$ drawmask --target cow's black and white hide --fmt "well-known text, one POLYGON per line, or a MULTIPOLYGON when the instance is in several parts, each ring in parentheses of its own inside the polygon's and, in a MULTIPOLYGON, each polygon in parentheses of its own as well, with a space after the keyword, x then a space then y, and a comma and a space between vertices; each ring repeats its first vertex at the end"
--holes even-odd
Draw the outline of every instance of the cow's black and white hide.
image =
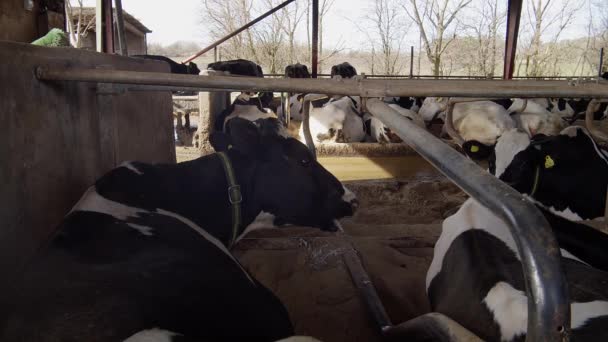
MULTIPOLYGON (((483 159, 489 156, 497 140, 505 131, 510 130, 516 127, 516 123, 502 106, 490 101, 478 101, 474 102, 469 102, 457 103, 454 107, 452 120, 455 129, 465 141, 462 147, 466 154, 472 158, 477 159, 483 159)), ((418 113, 425 122, 429 122, 436 118, 441 118, 445 123, 445 111, 447 107, 447 98, 426 97, 418 113)))
POLYGON ((493 154, 489 159, 489 171, 497 177, 510 185, 520 192, 528 195, 548 210, 570 220, 594 219, 603 216, 608 182, 608 152, 599 148, 585 128, 572 126, 565 129, 557 136, 540 136, 530 139, 527 134, 514 130, 506 132, 498 140, 493 154))
MULTIPOLYGON (((303 120, 303 103, 305 94, 295 94, 290 97, 288 105, 290 108, 290 118, 294 120, 301 121, 303 120)), ((326 97, 321 99, 310 101, 311 109, 316 108, 320 108, 326 105, 331 99, 330 97, 326 97)), ((284 116, 281 108, 279 108, 277 114, 281 118, 285 117, 284 116)), ((314 96, 318 94, 310 94, 314 96)))
MULTIPOLYGON (((363 116, 365 131, 371 142, 386 143, 399 143, 403 141, 378 119, 374 117, 369 113, 365 113, 363 116)), ((392 103, 387 105, 407 119, 412 121, 419 126, 424 128, 425 126, 424 122, 420 116, 415 112, 402 107, 399 105, 392 103)))
POLYGON ((251 61, 243 59, 235 59, 237 60, 232 60, 216 62, 208 64, 208 69, 218 71, 228 72, 233 75, 237 75, 255 77, 264 77, 262 68, 257 64, 251 61))
MULTIPOLYGON (((309 122, 310 132, 315 143, 328 142, 340 142, 344 143, 355 142, 362 142, 365 138, 365 133, 363 121, 358 109, 359 105, 359 97, 350 97, 346 96, 337 99, 333 98, 320 108, 311 107, 309 122)), ((300 127, 299 137, 301 141, 305 141, 304 136, 303 127, 300 127)))
POLYGON ((306 65, 300 64, 301 63, 297 63, 295 64, 289 65, 285 67, 285 77, 290 78, 311 78, 311 75, 306 65))
MULTIPOLYGON (((82 197, 59 226, 56 234, 29 265, 21 277, 11 279, 15 292, 2 294, 11 300, 1 313, 8 313, 0 319, 0 341, 117 341, 150 335, 169 335, 161 341, 226 341, 243 340, 272 341, 292 335, 293 329, 286 309, 273 294, 244 270, 227 248, 233 239, 231 208, 228 196, 228 182, 219 157, 214 154, 181 164, 156 165, 134 162, 126 163, 102 176, 82 197)), ((211 141, 213 146, 229 155, 242 194, 241 215, 243 224, 235 235, 239 238, 249 230, 256 217, 332 230, 336 219, 353 213, 354 196, 332 175, 321 166, 301 142, 274 135, 262 135, 253 123, 236 118, 229 123, 231 134, 213 133, 211 141)))
MULTIPOLYGON (((240 93, 233 103, 216 117, 214 127, 216 131, 223 131, 226 125, 231 119, 239 117, 253 122, 262 119, 277 119, 277 115, 272 110, 263 107, 263 105, 257 97, 251 97, 249 93, 240 93)), ((283 129, 279 133, 284 134, 283 129)))
MULTIPOLYGON (((554 110, 555 108, 550 100, 545 98, 533 98, 525 100, 520 98, 514 98, 516 99, 502 100, 502 105, 505 106, 509 101, 512 104, 506 109, 521 129, 522 129, 531 137, 537 134, 552 135, 556 135, 567 126, 566 116, 571 114, 554 110)), ((495 103, 500 101, 493 100, 495 103)))
MULTIPOLYGON (((562 98, 557 99, 553 99, 552 102, 554 105, 554 112, 564 113, 564 116, 569 116, 568 121, 572 123, 579 119, 584 119, 588 106, 590 102, 590 99, 580 99, 562 98)), ((608 103, 603 102, 599 104, 593 115, 593 120, 602 120, 608 118, 608 103)))
MULTIPOLYGON (((208 64, 208 70, 220 71, 229 73, 230 75, 234 75, 254 77, 264 77, 263 70, 261 66, 251 61, 243 59, 238 59, 234 60, 222 61, 208 64)), ((269 108, 270 104, 273 99, 273 92, 261 92, 257 93, 247 92, 242 93, 247 95, 247 103, 254 105, 258 105, 261 110, 264 108, 269 108)))
POLYGON ((138 58, 154 60, 162 61, 168 63, 170 67, 170 72, 176 74, 187 74, 198 75, 200 74, 200 70, 194 62, 189 62, 188 64, 178 63, 169 58, 164 56, 154 55, 134 55, 130 57, 138 58))
POLYGON ((355 68, 349 63, 347 62, 343 62, 343 63, 332 66, 330 75, 333 79, 335 75, 336 76, 340 76, 342 78, 353 78, 351 77, 357 76, 357 72, 355 68))
MULTIPOLYGON (((165 62, 169 64, 170 68, 170 72, 176 74, 184 74, 199 75, 201 71, 198 67, 195 62, 189 62, 188 64, 178 63, 169 58, 164 56, 154 55, 134 55, 130 57, 145 59, 156 60, 165 62)), ((192 91, 172 91, 173 94, 182 96, 189 95, 194 95, 198 92, 192 91)))
MULTIPOLYGON (((432 311, 443 313, 459 323, 486 341, 523 341, 527 330, 528 308, 521 262, 514 240, 504 222, 475 200, 469 198, 455 214, 444 220, 442 233, 435 246, 433 259, 426 278, 427 291, 432 311)), ((608 289, 605 285, 608 280, 608 273, 596 269, 582 262, 562 247, 562 264, 569 287, 569 296, 571 303, 571 316, 572 340, 586 341, 590 340, 599 341, 608 340, 608 331, 605 327, 608 321, 608 289)))
POLYGON ((396 104, 403 108, 413 111, 417 113, 421 107, 426 97, 384 97, 383 101, 390 104, 396 104))

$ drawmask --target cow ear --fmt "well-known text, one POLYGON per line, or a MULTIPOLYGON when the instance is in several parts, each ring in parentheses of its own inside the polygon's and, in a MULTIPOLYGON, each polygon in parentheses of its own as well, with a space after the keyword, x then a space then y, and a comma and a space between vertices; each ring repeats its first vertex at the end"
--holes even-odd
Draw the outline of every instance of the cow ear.
POLYGON ((257 157, 260 151, 261 139, 258 127, 252 122, 248 120, 236 117, 230 120, 226 123, 226 133, 229 137, 229 144, 226 149, 234 149, 252 158, 257 157))

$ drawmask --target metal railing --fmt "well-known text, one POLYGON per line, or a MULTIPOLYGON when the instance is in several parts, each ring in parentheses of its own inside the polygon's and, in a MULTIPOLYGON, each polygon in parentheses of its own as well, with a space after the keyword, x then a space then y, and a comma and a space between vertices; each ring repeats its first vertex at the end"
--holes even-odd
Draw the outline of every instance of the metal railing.
POLYGON ((527 341, 561 341, 566 338, 570 322, 570 311, 566 281, 562 271, 558 244, 547 221, 534 204, 512 188, 483 170, 476 164, 456 151, 424 129, 418 126, 378 99, 368 99, 367 106, 368 111, 379 119, 436 168, 468 194, 501 218, 508 226, 516 242, 524 273, 528 303, 528 318, 527 341))
MULTIPOLYGON (((76 81, 125 84, 132 88, 145 87, 184 87, 189 89, 214 90, 276 91, 346 95, 357 95, 370 98, 365 101, 367 109, 402 138, 409 145, 467 193, 496 214, 508 225, 516 243, 522 262, 528 299, 528 320, 527 341, 545 340, 550 341, 568 339, 570 320, 568 296, 566 282, 561 268, 559 248, 549 225, 536 207, 519 193, 480 168, 474 163, 426 131, 405 118, 381 101, 370 97, 397 96, 517 97, 561 97, 608 98, 608 85, 592 82, 573 85, 562 81, 486 81, 464 80, 455 87, 453 82, 444 80, 368 80, 270 79, 243 77, 179 75, 159 73, 86 69, 74 69, 59 67, 38 67, 35 75, 43 81, 76 81)), ((378 325, 390 330, 386 325, 388 320, 381 304, 377 302, 367 302, 374 316, 378 325)), ((369 284, 364 284, 367 292, 371 291, 369 284)), ((364 296, 368 301, 378 296, 364 296)))

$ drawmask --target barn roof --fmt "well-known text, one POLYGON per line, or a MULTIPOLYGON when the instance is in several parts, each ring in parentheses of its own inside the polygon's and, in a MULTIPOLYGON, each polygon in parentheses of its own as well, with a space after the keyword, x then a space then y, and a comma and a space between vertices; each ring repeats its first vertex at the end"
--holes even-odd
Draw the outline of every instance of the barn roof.
MULTIPOLYGON (((143 33, 151 33, 152 31, 148 28, 140 21, 130 14, 123 10, 123 14, 124 20, 134 26, 138 30, 143 33)), ((94 7, 83 7, 82 10, 83 17, 83 21, 86 22, 90 20, 94 17, 96 12, 94 7)), ((72 10, 73 20, 77 20, 77 17, 79 13, 80 8, 74 7, 72 10)), ((96 30, 94 26, 90 29, 93 31, 96 30)))

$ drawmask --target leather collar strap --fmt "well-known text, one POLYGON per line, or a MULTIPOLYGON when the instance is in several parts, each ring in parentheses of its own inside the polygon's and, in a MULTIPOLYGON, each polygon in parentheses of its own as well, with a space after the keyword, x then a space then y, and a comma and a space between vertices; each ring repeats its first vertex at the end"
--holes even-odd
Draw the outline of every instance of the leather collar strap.
POLYGON ((231 204, 232 218, 232 233, 229 248, 235 243, 241 224, 241 212, 242 194, 240 188, 236 181, 236 177, 229 156, 224 152, 219 152, 217 153, 220 158, 228 183, 228 199, 231 204))
POLYGON ((540 176, 540 167, 538 164, 535 169, 535 172, 533 185, 529 195, 531 197, 533 197, 537 190, 540 176))

